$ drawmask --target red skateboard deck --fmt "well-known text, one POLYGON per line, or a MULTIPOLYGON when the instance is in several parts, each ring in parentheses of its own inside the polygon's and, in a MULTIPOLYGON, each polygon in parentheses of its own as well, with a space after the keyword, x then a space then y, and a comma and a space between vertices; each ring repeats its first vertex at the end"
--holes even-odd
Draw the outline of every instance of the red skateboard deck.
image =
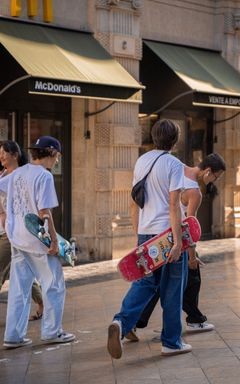
MULTIPOLYGON (((170 228, 152 238, 136 248, 122 259, 118 264, 118 270, 124 280, 131 281, 137 280, 151 275, 153 271, 165 264, 173 243, 171 228, 170 228)), ((182 223, 182 251, 186 250, 187 248, 195 246, 197 241, 201 238, 201 228, 198 221, 195 217, 191 216, 185 219, 182 223)))

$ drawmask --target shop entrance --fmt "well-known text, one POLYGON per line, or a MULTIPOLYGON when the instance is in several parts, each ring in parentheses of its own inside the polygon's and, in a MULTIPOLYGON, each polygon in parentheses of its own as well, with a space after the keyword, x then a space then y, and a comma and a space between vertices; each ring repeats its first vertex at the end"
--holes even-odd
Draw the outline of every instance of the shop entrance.
POLYGON ((62 112, 52 112, 48 110, 44 111, 38 111, 34 110, 28 111, 21 108, 14 111, 0 111, 0 141, 8 140, 16 140, 23 149, 29 154, 27 149, 31 143, 35 142, 39 136, 46 135, 50 135, 55 137, 62 143, 62 155, 58 164, 52 171, 54 177, 55 185, 59 203, 59 206, 52 211, 57 232, 61 233, 63 236, 68 237, 71 235, 71 155, 70 114, 62 112))
MULTIPOLYGON (((171 153, 179 158, 184 163, 190 166, 195 166, 208 154, 212 152, 213 144, 212 115, 212 109, 202 109, 198 108, 198 110, 185 112, 175 111, 164 111, 160 117, 162 119, 170 119, 176 122, 181 127, 181 134, 178 142, 171 153)), ((202 231, 202 240, 212 238, 211 225, 212 227, 212 202, 215 191, 214 186, 210 185, 207 189, 203 190, 203 199, 197 215, 201 225, 202 231)), ((142 115, 139 120, 142 132, 142 145, 140 149, 140 155, 154 147, 151 138, 151 129, 153 125, 159 118, 157 115, 152 115, 146 118, 142 115)))

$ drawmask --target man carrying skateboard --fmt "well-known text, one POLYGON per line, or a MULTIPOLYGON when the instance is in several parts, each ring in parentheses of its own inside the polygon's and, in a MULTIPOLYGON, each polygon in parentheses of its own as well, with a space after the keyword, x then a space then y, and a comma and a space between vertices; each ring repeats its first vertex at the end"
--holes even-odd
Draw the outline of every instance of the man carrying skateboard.
POLYGON ((53 168, 61 152, 61 146, 58 140, 50 136, 42 136, 30 148, 32 159, 31 163, 18 168, 14 172, 0 180, 0 191, 7 193, 6 222, 6 231, 12 247, 12 255, 6 325, 3 344, 5 348, 18 348, 32 343, 31 339, 26 338, 30 307, 31 287, 35 278, 40 282, 42 289, 44 308, 41 331, 42 340, 49 343, 63 343, 75 340, 75 335, 62 331, 62 319, 65 295, 65 283, 61 264, 58 256, 58 246, 57 237, 51 213, 51 209, 58 205, 53 176, 48 170, 53 168), (27 213, 35 213, 41 217, 49 215, 49 231, 52 241, 49 251, 41 242, 36 241, 35 237, 26 230, 24 223, 24 218, 27 213))
MULTIPOLYGON (((184 189, 181 194, 181 206, 183 217, 190 216, 196 216, 202 200, 202 194, 201 190, 204 190, 209 183, 214 183, 223 173, 227 169, 223 158, 218 153, 213 153, 208 155, 195 167, 184 166, 184 189)), ((189 260, 188 263, 188 276, 187 285, 184 293, 183 302, 183 311, 187 314, 186 321, 186 332, 199 332, 210 331, 214 329, 214 325, 207 322, 207 317, 199 310, 198 305, 201 282, 201 277, 199 265, 200 261, 197 256, 196 249, 194 248, 189 248, 188 253, 189 260)), ((154 309, 159 299, 159 291, 155 294, 144 310, 136 324, 136 328, 145 328, 154 309)), ((137 340, 137 336, 132 331, 130 335, 131 340, 137 340)))
MULTIPOLYGON (((129 333, 139 318, 144 308, 159 289, 161 293, 161 303, 163 310, 163 325, 161 337, 162 343, 162 355, 169 355, 191 352, 191 345, 183 343, 181 336, 182 330, 181 317, 184 282, 187 271, 187 252, 181 253, 181 221, 180 194, 183 187, 183 164, 168 152, 157 160, 148 177, 145 185, 146 191, 145 206, 140 210, 136 203, 132 200, 131 209, 133 220, 134 229, 138 237, 138 244, 140 245, 157 234, 162 232, 171 226, 173 235, 174 244, 170 252, 168 263, 155 271, 153 275, 134 282, 123 300, 120 312, 116 314, 108 329, 108 351, 112 357, 118 359, 122 354, 122 347, 121 338, 129 333)), ((178 140, 179 132, 179 127, 169 120, 157 121, 152 129, 152 139, 157 148, 144 154, 137 160, 134 171, 133 186, 142 179, 148 171, 156 158, 165 151, 170 151, 178 140)))

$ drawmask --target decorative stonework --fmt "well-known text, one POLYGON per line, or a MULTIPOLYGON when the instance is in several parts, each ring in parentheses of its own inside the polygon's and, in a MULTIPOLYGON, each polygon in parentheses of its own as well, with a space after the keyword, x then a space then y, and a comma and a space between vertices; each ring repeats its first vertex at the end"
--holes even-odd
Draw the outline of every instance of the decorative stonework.
POLYGON ((95 139, 96 145, 110 145, 111 143, 111 128, 110 126, 103 123, 98 123, 97 125, 96 123, 95 134, 95 139))
POLYGON ((142 8, 143 8, 143 0, 132 0, 131 2, 132 8, 138 10, 142 8))
POLYGON ((235 31, 240 30, 240 12, 238 12, 233 15, 234 21, 234 29, 237 30, 235 31))
POLYGON ((118 169, 128 169, 132 167, 131 154, 131 147, 123 146, 116 146, 114 147, 113 148, 113 168, 118 169))
POLYGON ((96 230, 97 236, 111 236, 112 234, 112 221, 111 217, 107 216, 98 216, 96 220, 96 230))
POLYGON ((107 4, 110 5, 114 5, 115 6, 119 4, 120 2, 120 0, 107 0, 107 4))
POLYGON ((126 190, 122 191, 121 190, 117 191, 113 191, 113 197, 112 201, 113 207, 112 206, 113 214, 117 216, 116 217, 115 223, 120 222, 120 218, 123 216, 127 216, 129 212, 130 198, 130 190, 126 190))
POLYGON ((112 182, 111 171, 110 171, 107 169, 97 169, 95 173, 95 189, 98 191, 109 191, 111 188, 112 182))
POLYGON ((227 34, 234 34, 234 17, 232 12, 226 12, 224 15, 224 33, 227 34))
POLYGON ((103 47, 104 48, 109 52, 110 50, 110 34, 105 32, 97 32, 96 34, 95 32, 95 37, 97 40, 103 47))

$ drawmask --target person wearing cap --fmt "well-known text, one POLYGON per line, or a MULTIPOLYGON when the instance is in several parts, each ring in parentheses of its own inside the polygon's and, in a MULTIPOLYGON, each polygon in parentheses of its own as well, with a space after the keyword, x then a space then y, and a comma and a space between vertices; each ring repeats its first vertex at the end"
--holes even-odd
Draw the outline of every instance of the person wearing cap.
POLYGON ((35 278, 41 283, 44 307, 41 330, 41 339, 48 343, 63 343, 72 341, 76 338, 73 334, 64 332, 62 328, 62 320, 65 296, 65 284, 60 258, 55 256, 59 253, 57 237, 51 212, 52 208, 59 206, 54 185, 53 175, 47 170, 53 168, 56 163, 61 152, 61 144, 56 138, 49 136, 42 136, 29 148, 32 159, 30 163, 18 168, 13 172, 0 180, 0 190, 7 195, 6 220, 6 231, 12 247, 12 255, 6 324, 3 344, 5 348, 16 348, 31 344, 32 340, 26 337, 30 308, 31 290, 32 284, 35 278), (40 242, 36 241, 35 237, 29 233, 24 224, 24 218, 27 213, 34 213, 41 217, 49 215, 49 231, 52 241, 49 249, 40 242))

